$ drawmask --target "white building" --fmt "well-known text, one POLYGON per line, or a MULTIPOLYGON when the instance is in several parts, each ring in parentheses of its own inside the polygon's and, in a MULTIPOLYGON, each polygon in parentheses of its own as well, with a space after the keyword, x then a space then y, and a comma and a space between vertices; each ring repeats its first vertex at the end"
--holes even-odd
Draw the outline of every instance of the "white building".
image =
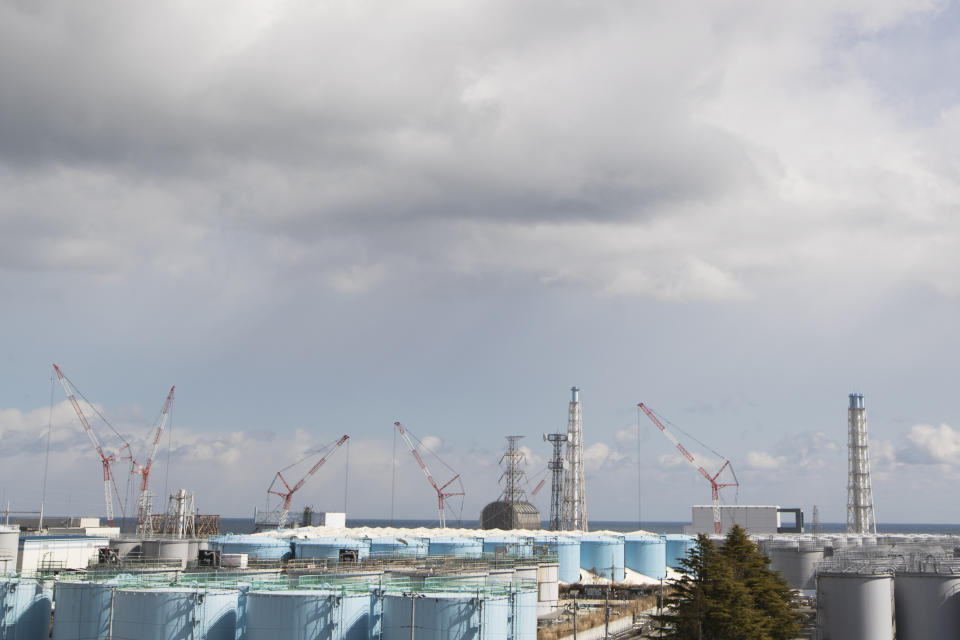
POLYGON ((98 559, 98 550, 109 546, 109 539, 105 537, 63 536, 22 536, 19 541, 17 571, 23 573, 33 573, 40 570, 61 569, 86 569, 89 563, 98 559))
MULTIPOLYGON (((720 505, 722 533, 726 534, 733 525, 738 524, 750 534, 799 533, 803 531, 803 517, 800 509, 792 508, 782 508, 776 505, 720 505), (784 526, 781 515, 785 513, 792 513, 795 517, 795 521, 784 526)), ((692 510, 692 524, 684 527, 684 533, 695 535, 701 533, 710 535, 715 532, 713 509, 713 505, 693 505, 692 510)))

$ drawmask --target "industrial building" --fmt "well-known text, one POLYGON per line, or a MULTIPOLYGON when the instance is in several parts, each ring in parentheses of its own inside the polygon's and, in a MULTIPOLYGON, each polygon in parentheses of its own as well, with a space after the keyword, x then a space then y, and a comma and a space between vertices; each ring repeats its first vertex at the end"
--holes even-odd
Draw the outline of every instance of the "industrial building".
MULTIPOLYGON (((782 508, 776 505, 719 505, 721 530, 720 534, 724 535, 735 525, 739 525, 751 534, 760 535, 783 533, 802 533, 804 524, 802 511, 798 508, 782 508), (783 514, 793 515, 792 521, 784 523, 783 514)), ((691 524, 684 527, 684 533, 691 535, 704 534, 715 534, 715 505, 693 505, 691 509, 691 524)))

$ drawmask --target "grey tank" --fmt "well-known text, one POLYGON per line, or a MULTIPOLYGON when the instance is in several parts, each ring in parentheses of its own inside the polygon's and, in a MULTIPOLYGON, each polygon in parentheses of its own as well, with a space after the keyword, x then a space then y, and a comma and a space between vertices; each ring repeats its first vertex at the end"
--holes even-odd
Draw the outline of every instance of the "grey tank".
POLYGON ((898 640, 930 640, 942 638, 960 638, 960 575, 942 575, 935 573, 904 573, 896 573, 895 582, 895 591, 897 636, 898 640))
POLYGON ((819 640, 891 640, 895 639, 894 626, 894 607, 893 576, 888 574, 869 575, 850 573, 820 573, 817 577, 817 612, 819 640))

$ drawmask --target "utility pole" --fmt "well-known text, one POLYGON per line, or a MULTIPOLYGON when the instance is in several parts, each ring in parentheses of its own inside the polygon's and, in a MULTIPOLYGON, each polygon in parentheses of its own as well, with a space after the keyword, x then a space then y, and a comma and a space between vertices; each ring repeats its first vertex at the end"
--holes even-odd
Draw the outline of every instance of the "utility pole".
POLYGON ((578 629, 577 614, 578 607, 576 594, 573 598, 573 636, 574 640, 577 640, 577 633, 578 629))
POLYGON ((610 608, 609 601, 610 589, 610 585, 607 584, 605 592, 605 604, 604 608, 605 612, 604 637, 605 639, 609 638, 609 628, 610 608))

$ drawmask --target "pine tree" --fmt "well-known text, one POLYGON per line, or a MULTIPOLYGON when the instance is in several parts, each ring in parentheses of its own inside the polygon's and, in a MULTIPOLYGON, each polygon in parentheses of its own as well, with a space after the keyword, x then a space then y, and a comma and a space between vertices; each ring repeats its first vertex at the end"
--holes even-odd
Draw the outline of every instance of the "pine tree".
POLYGON ((699 535, 695 546, 682 561, 684 576, 669 582, 675 591, 665 602, 664 614, 655 618, 666 637, 678 640, 788 640, 795 637, 799 629, 798 618, 791 605, 792 592, 782 578, 768 567, 769 562, 749 539, 742 528, 734 527, 719 549, 707 536, 699 535))
POLYGON ((753 606, 763 619, 765 632, 774 640, 789 640, 797 636, 801 628, 799 616, 792 606, 792 590, 781 575, 769 568, 769 559, 759 552, 757 545, 749 539, 745 530, 738 525, 734 525, 729 531, 719 552, 726 560, 734 574, 734 578, 748 589, 753 601, 753 606))

